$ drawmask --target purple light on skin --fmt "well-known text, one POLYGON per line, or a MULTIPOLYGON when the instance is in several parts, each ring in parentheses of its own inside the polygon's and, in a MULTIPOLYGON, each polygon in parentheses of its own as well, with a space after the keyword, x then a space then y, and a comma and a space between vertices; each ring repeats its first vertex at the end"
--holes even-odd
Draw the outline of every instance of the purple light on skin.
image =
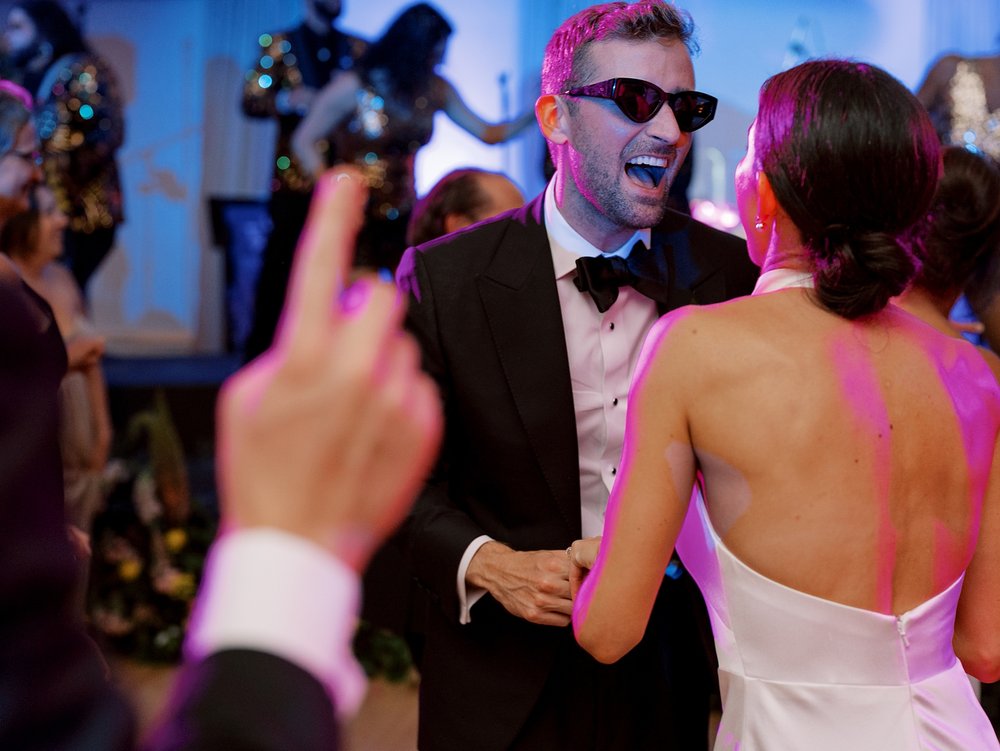
POLYGON ((878 515, 876 535, 876 608, 881 612, 892 613, 894 572, 897 534, 892 523, 890 503, 890 486, 892 466, 892 429, 878 377, 872 362, 856 338, 857 330, 853 325, 843 337, 835 338, 832 344, 831 359, 839 375, 839 381, 846 404, 852 409, 858 425, 859 442, 866 440, 872 454, 872 469, 875 484, 874 497, 878 506, 878 515))
MULTIPOLYGON (((1000 414, 1000 388, 992 372, 978 353, 956 340, 947 354, 936 361, 941 382, 953 405, 970 473, 969 479, 970 517, 968 521, 972 526, 968 531, 966 555, 971 558, 978 537, 982 505, 992 461, 995 436, 992 431, 983 429, 984 425, 995 424, 1000 414), (983 394, 992 394, 993 398, 986 401, 984 410, 983 394)), ((952 528, 939 524, 935 529, 935 548, 954 547, 956 534, 952 528)), ((950 583, 948 575, 935 571, 935 586, 942 587, 950 583)))

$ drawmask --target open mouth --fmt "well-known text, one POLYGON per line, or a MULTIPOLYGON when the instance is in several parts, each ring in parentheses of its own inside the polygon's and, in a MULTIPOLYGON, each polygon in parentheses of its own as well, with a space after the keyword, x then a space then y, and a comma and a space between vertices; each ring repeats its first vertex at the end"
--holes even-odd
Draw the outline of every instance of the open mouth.
POLYGON ((645 156, 637 156, 627 162, 625 168, 626 174, 636 182, 647 188, 654 189, 659 187, 664 177, 668 163, 667 159, 661 157, 645 156))

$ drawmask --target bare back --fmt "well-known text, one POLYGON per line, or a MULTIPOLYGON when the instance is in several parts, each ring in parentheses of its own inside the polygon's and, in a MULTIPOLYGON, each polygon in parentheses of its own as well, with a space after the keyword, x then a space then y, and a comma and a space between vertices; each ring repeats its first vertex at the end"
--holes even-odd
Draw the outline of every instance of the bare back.
POLYGON ((886 613, 902 613, 944 589, 966 569, 976 544, 980 512, 1000 421, 1000 393, 991 372, 971 345, 946 337, 894 306, 862 322, 849 322, 821 309, 807 290, 791 289, 691 311, 665 338, 664 355, 697 364, 681 389, 692 443, 704 481, 709 515, 725 543, 738 557, 761 574, 799 590, 848 605, 886 613))

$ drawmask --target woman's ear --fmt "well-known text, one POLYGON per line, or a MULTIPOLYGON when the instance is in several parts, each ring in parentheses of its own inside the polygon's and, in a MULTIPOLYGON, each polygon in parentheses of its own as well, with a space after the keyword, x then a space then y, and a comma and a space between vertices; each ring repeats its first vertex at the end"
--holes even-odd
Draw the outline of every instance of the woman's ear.
POLYGON ((774 218, 778 211, 778 203, 772 187, 768 178, 762 169, 758 174, 757 179, 757 199, 758 215, 759 219, 765 223, 769 223, 774 218))
POLYGON ((556 94, 544 94, 537 99, 535 105, 536 118, 544 136, 548 141, 559 144, 565 143, 569 138, 565 130, 566 117, 565 115, 564 104, 556 94))

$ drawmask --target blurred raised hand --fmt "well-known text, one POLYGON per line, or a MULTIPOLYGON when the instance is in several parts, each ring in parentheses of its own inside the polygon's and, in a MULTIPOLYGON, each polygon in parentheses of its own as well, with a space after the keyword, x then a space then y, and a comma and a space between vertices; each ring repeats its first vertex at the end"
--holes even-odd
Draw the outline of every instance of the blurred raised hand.
POLYGON ((356 236, 362 224, 367 188, 360 172, 350 167, 327 172, 318 182, 309 216, 296 252, 286 305, 274 346, 227 380, 218 403, 217 461, 224 527, 273 527, 305 537, 327 548, 358 571, 405 514, 436 454, 442 430, 441 408, 435 384, 421 371, 417 346, 400 328, 405 306, 393 285, 366 276, 345 288, 356 236))

